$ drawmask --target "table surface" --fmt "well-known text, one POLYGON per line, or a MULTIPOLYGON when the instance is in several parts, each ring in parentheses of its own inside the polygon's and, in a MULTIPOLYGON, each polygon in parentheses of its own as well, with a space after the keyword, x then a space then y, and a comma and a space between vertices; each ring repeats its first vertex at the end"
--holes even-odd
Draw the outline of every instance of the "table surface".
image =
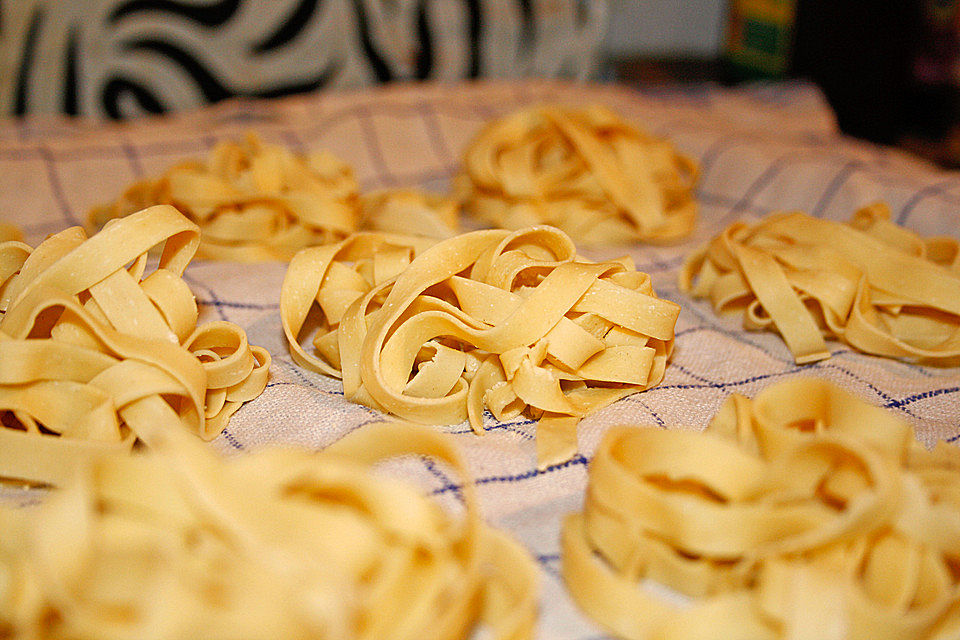
MULTIPOLYGON (((536 469, 533 421, 519 419, 499 424, 487 415, 484 436, 475 436, 465 424, 437 428, 455 438, 475 478, 486 520, 508 530, 526 546, 542 568, 542 606, 538 638, 568 640, 603 637, 597 626, 581 616, 565 593, 559 574, 559 520, 580 507, 589 461, 605 428, 620 422, 701 430, 729 393, 753 395, 770 384, 798 375, 825 378, 911 422, 923 443, 960 439, 960 369, 927 367, 861 354, 838 342, 828 342, 833 357, 809 366, 797 366, 779 335, 743 331, 739 317, 716 318, 707 301, 692 299, 678 290, 676 276, 684 256, 736 219, 754 219, 772 211, 797 209, 822 218, 845 221, 858 206, 885 199, 897 222, 925 235, 960 235, 960 174, 944 172, 899 151, 842 137, 822 96, 809 84, 784 84, 732 89, 704 85, 638 90, 616 85, 580 85, 542 81, 488 82, 457 85, 406 85, 257 102, 230 102, 178 116, 119 125, 46 120, 0 122, 0 220, 20 226, 33 246, 49 233, 83 222, 89 207, 117 196, 132 180, 156 174, 180 159, 204 156, 217 141, 255 130, 266 140, 284 143, 299 151, 327 148, 353 166, 363 189, 415 185, 442 192, 459 165, 462 148, 485 121, 523 106, 536 103, 606 103, 638 126, 670 140, 700 163, 701 175, 695 194, 700 203, 699 222, 691 239, 670 248, 638 245, 582 252, 595 259, 630 253, 641 271, 649 273, 659 294, 682 305, 673 359, 660 386, 626 398, 584 419, 579 428, 579 456, 542 472, 536 469)), ((201 320, 226 319, 245 327, 251 343, 267 347, 274 357, 270 381, 262 396, 244 406, 211 446, 226 452, 249 451, 275 442, 321 448, 359 426, 379 419, 378 413, 344 400, 339 381, 302 370, 289 357, 280 326, 278 298, 286 264, 245 265, 194 261, 185 274, 201 306, 201 320)), ((426 465, 414 475, 441 501, 456 501, 460 484, 437 468, 426 465)))

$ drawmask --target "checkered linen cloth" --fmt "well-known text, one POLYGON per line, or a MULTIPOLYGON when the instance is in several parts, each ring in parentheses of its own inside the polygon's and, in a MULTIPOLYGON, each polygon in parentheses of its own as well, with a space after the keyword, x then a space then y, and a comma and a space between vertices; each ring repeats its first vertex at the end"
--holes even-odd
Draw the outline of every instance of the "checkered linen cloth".
MULTIPOLYGON (((606 427, 620 423, 701 430, 731 392, 753 396, 766 386, 796 375, 826 378, 913 423, 922 442, 960 439, 960 369, 923 367, 858 353, 841 343, 829 342, 832 358, 799 368, 778 334, 744 332, 739 317, 717 318, 707 302, 679 293, 675 277, 685 255, 734 221, 792 208, 833 220, 847 220, 855 208, 883 198, 890 205, 895 221, 926 235, 960 235, 960 175, 942 172, 902 153, 842 137, 822 96, 810 85, 777 85, 734 90, 710 86, 637 92, 623 87, 536 82, 486 82, 448 86, 411 84, 356 92, 332 92, 271 102, 232 102, 181 115, 120 125, 82 124, 53 120, 0 123, 0 220, 21 226, 33 246, 51 232, 82 222, 90 206, 115 198, 131 181, 156 174, 180 159, 205 156, 217 141, 255 130, 266 140, 283 143, 299 151, 327 148, 353 166, 363 189, 412 185, 443 191, 457 168, 465 145, 484 122, 526 105, 548 102, 572 105, 603 102, 646 131, 668 138, 700 163, 701 177, 695 193, 701 205, 695 235, 681 245, 583 252, 594 259, 630 252, 639 270, 651 274, 658 294, 681 304, 674 357, 660 386, 626 398, 585 419, 580 426, 580 454, 568 462, 540 472, 536 468, 533 422, 521 419, 498 425, 487 415, 485 436, 476 437, 466 424, 443 427, 467 458, 487 521, 514 533, 543 568, 539 639, 578 640, 605 637, 569 600, 559 575, 559 528, 563 515, 580 508, 589 461, 606 427)), ((379 420, 381 414, 343 399, 339 381, 301 370, 290 359, 280 325, 278 298, 286 264, 245 265, 194 261, 185 274, 202 307, 201 320, 226 319, 245 327, 251 343, 265 346, 274 356, 270 381, 261 397, 243 407, 212 446, 227 452, 244 452, 276 442, 321 448, 362 425, 379 420)), ((463 482, 427 459, 400 467, 440 499, 455 505, 463 482)))

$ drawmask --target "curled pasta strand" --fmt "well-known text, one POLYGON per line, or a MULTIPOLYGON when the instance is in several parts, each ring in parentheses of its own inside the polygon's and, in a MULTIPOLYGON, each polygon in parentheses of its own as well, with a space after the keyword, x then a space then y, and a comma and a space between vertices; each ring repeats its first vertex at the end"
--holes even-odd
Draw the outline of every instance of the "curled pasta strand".
POLYGON ((716 312, 742 312, 746 329, 771 329, 780 333, 800 365, 830 357, 824 337, 837 338, 866 353, 951 367, 960 360, 960 242, 947 238, 922 238, 890 221, 887 205, 878 203, 857 211, 848 225, 822 220, 798 212, 774 214, 755 224, 735 222, 703 248, 688 257, 680 273, 680 288, 698 298, 709 298, 716 312))
POLYGON ((364 230, 442 238, 447 238, 458 233, 460 204, 455 199, 414 189, 395 189, 378 191, 361 195, 359 203, 361 213, 360 228, 364 230))
POLYGON ((22 241, 23 238, 21 230, 16 226, 6 223, 0 222, 0 243, 15 241, 22 241))
POLYGON ((696 204, 691 194, 698 172, 696 162, 676 151, 672 144, 634 128, 609 109, 596 105, 581 109, 541 106, 518 111, 491 123, 476 136, 466 150, 462 172, 455 181, 455 192, 463 200, 466 210, 499 227, 515 229, 542 223, 557 226, 585 245, 613 244, 638 240, 657 243, 677 242, 692 231, 696 215, 696 204))
POLYGON ((147 453, 131 456, 104 456, 80 466, 75 476, 35 509, 0 508, 0 629, 15 638, 228 638, 449 639, 473 637, 479 628, 498 640, 530 639, 536 615, 537 567, 521 546, 482 523, 472 482, 463 482, 464 514, 454 518, 411 485, 372 473, 372 466, 393 456, 432 456, 466 479, 463 461, 440 435, 408 424, 384 423, 355 432, 319 454, 297 449, 273 449, 225 460, 177 430, 168 430, 147 453))
POLYGON ((197 327, 198 310, 192 294, 181 277, 199 244, 199 229, 172 207, 160 204, 107 224, 101 232, 90 238, 78 227, 55 234, 34 249, 19 243, 0 243, 0 265, 4 265, 0 322, 0 478, 58 485, 91 456, 107 451, 129 448, 138 438, 150 445, 163 426, 175 423, 207 440, 216 437, 239 406, 259 395, 266 385, 271 356, 262 348, 249 345, 244 331, 230 322, 216 322, 197 327), (158 268, 147 274, 147 254, 160 246, 158 268))
POLYGON ((525 411, 537 418, 551 418, 539 451, 541 466, 569 459, 578 419, 620 398, 659 384, 672 351, 679 306, 656 296, 648 276, 635 270, 630 260, 593 263, 577 255, 573 242, 560 230, 543 226, 514 231, 490 230, 462 234, 427 247, 422 239, 360 233, 337 245, 307 249, 292 259, 281 290, 281 318, 294 360, 310 370, 342 378, 346 398, 424 424, 451 424, 466 421, 480 434, 484 407, 500 420, 525 411), (313 313, 315 332, 311 337, 307 318, 313 313), (313 353, 303 346, 311 339, 313 353))
POLYGON ((98 228, 108 221, 156 204, 172 204, 201 228, 202 237, 198 255, 205 258, 246 262, 287 260, 302 247, 338 241, 356 229, 358 221, 358 188, 351 168, 328 152, 319 152, 304 156, 295 154, 281 146, 263 142, 251 133, 241 142, 225 141, 218 144, 205 162, 189 161, 175 165, 156 178, 147 179, 130 186, 117 201, 92 209, 89 215, 90 224, 98 228))
POLYGON ((771 386, 751 400, 736 394, 728 398, 704 433, 619 426, 608 432, 591 464, 583 513, 569 516, 563 527, 563 578, 583 610, 618 636, 626 638, 817 638, 826 639, 943 638, 960 623, 960 450, 943 442, 929 452, 914 439, 913 430, 891 413, 865 403, 823 380, 797 379, 771 386), (682 607, 641 586, 652 582, 693 600, 682 607))

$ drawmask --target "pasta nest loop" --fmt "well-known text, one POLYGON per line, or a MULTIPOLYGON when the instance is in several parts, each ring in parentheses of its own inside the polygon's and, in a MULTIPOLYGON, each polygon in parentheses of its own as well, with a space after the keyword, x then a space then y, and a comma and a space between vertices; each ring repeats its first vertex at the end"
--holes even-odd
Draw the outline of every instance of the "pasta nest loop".
POLYGON ((463 464, 441 437, 409 424, 370 425, 319 453, 290 449, 267 450, 225 460, 177 431, 144 455, 104 457, 84 466, 76 479, 33 509, 0 508, 0 631, 12 637, 91 639, 246 638, 251 640, 285 638, 467 640, 480 627, 496 640, 530 639, 536 612, 536 567, 523 548, 482 523, 472 483, 463 482, 464 514, 455 518, 410 484, 372 473, 371 467, 383 458, 402 455, 432 456, 464 476, 463 464))
POLYGON ((771 387, 753 399, 731 395, 704 433, 628 427, 608 431, 591 464, 583 513, 568 517, 562 535, 564 580, 583 609, 620 637, 632 639, 802 638, 836 640, 955 637, 960 627, 960 450, 942 441, 930 452, 917 443, 910 427, 887 411, 869 405, 824 381, 796 379, 771 387), (662 587, 693 599, 685 607, 662 597, 662 587), (641 584, 659 584, 660 596, 641 584))
POLYGON ((459 224, 459 202, 452 198, 413 189, 392 189, 373 192, 360 197, 361 229, 439 238, 447 238, 456 234, 459 224))
POLYGON ((380 234, 358 234, 338 244, 304 250, 292 259, 281 289, 281 318, 294 360, 307 369, 342 378, 346 398, 413 421, 432 424, 453 424, 466 420, 480 434, 484 406, 500 421, 515 417, 524 412, 541 419, 537 442, 553 453, 542 452, 541 461, 561 462, 576 453, 575 429, 579 418, 622 397, 660 383, 671 354, 679 306, 656 296, 648 275, 637 271, 629 258, 595 264, 577 255, 571 239, 556 228, 541 226, 516 231, 484 230, 457 236, 428 247, 424 239, 380 234), (300 344, 316 326, 311 353, 300 344), (561 444, 546 444, 540 438, 555 436, 561 444))
POLYGON ((779 331, 798 364, 813 362, 831 356, 823 336, 837 338, 864 352, 946 366, 960 364, 960 243, 955 239, 942 237, 922 238, 890 221, 888 206, 879 203, 858 210, 848 224, 821 220, 798 212, 774 214, 755 224, 735 222, 703 248, 688 257, 680 273, 680 288, 696 297, 709 298, 716 312, 742 312, 746 329, 779 331))
POLYGON ((143 180, 130 186, 116 202, 93 209, 90 213, 90 223, 100 228, 107 220, 127 215, 151 205, 168 204, 175 206, 201 228, 202 237, 198 255, 205 258, 249 262, 289 259, 300 248, 339 240, 356 230, 358 221, 357 185, 350 167, 326 151, 300 157, 280 145, 266 144, 250 133, 243 142, 223 141, 214 147, 207 162, 187 161, 168 168, 159 178, 143 180))
POLYGON ((197 326, 198 310, 193 295, 181 277, 199 242, 198 228, 171 206, 159 205, 110 223, 90 239, 78 226, 49 237, 35 249, 18 242, 0 243, 0 460, 0 477, 55 484, 67 477, 81 460, 105 450, 128 448, 138 438, 149 444, 164 430, 179 424, 208 441, 218 435, 241 404, 258 396, 266 385, 271 357, 265 349, 249 345, 244 330, 225 320, 197 326), (163 247, 157 267, 148 275, 148 252, 159 245, 163 247))
POLYGON ((22 233, 18 227, 6 223, 0 222, 0 242, 15 241, 22 241, 22 233))
POLYGON ((541 223, 557 226, 585 245, 614 244, 638 240, 657 243, 676 242, 693 231, 697 208, 691 194, 698 170, 695 161, 677 152, 671 143, 638 130, 601 105, 578 110, 544 106, 518 111, 485 127, 466 148, 463 169, 453 184, 466 209, 497 226, 511 230, 541 223))

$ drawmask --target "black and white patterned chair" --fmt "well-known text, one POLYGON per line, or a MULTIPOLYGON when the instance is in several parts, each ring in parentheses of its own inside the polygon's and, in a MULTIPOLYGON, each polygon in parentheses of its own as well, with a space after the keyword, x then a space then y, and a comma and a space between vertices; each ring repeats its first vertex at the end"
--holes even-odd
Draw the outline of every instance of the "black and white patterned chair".
POLYGON ((56 112, 117 119, 183 109, 236 96, 270 97, 325 88, 353 86, 408 79, 454 80, 475 77, 520 77, 587 78, 594 72, 607 17, 605 0, 0 0, 0 115, 56 112))

